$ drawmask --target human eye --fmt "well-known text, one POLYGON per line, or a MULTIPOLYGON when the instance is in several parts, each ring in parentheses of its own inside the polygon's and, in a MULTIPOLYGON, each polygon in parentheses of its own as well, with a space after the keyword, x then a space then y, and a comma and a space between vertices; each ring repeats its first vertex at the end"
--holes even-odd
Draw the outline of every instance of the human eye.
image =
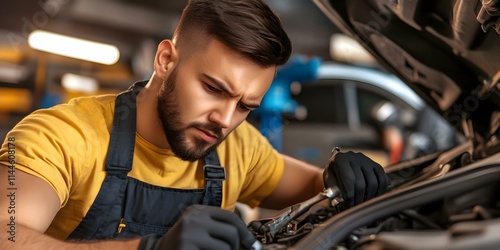
POLYGON ((223 92, 219 89, 207 83, 203 83, 206 90, 211 93, 220 93, 223 92))
POLYGON ((244 104, 240 103, 238 106, 239 110, 243 112, 247 112, 252 110, 247 106, 244 104))

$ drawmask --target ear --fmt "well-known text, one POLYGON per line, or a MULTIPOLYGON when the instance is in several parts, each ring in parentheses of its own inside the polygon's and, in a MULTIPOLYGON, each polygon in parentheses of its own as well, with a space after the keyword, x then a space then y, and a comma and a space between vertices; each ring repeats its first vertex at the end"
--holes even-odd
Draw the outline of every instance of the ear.
POLYGON ((154 66, 156 74, 162 79, 166 79, 174 67, 178 60, 178 53, 176 48, 171 40, 163 40, 158 46, 157 52, 155 58, 154 66))

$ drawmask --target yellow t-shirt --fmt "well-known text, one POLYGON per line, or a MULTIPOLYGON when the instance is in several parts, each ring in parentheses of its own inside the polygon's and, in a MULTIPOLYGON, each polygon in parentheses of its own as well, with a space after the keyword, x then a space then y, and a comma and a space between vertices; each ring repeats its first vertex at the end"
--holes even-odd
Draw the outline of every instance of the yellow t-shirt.
MULTIPOLYGON (((98 193, 106 174, 104 168, 112 124, 116 95, 101 95, 103 96, 77 98, 72 100, 67 104, 58 105, 51 108, 36 111, 23 119, 7 136, 15 138, 16 148, 16 169, 23 171, 41 178, 51 185, 60 199, 60 209, 46 233, 60 239, 65 239, 79 224, 89 209, 98 193)), ((282 176, 284 165, 283 160, 262 135, 250 124, 243 122, 219 146, 217 150, 221 165, 226 168, 226 179, 223 183, 223 192, 222 209, 233 210, 237 201, 248 204, 253 207, 257 205, 274 190, 282 176)), ((154 146, 136 133, 136 142, 132 169, 128 176, 158 186, 187 189, 202 188, 205 184, 201 163, 184 161, 174 156, 171 151, 154 146)), ((7 165, 7 143, 4 143, 0 152, 0 163, 7 165)))

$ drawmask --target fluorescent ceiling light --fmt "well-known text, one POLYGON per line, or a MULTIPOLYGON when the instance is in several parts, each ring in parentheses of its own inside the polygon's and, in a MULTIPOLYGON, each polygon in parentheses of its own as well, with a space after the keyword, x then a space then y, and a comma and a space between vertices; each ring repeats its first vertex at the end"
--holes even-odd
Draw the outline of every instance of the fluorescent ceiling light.
POLYGON ((119 51, 117 47, 112 45, 101 43, 91 41, 73 37, 58 34, 39 30, 35 30, 29 35, 28 40, 29 45, 31 48, 51 53, 74 58, 109 65, 111 65, 117 62, 119 58, 119 51))
POLYGON ((81 92, 89 94, 94 93, 98 90, 98 83, 96 79, 90 77, 69 73, 67 73, 62 76, 61 82, 63 87, 68 90, 77 92, 81 92))

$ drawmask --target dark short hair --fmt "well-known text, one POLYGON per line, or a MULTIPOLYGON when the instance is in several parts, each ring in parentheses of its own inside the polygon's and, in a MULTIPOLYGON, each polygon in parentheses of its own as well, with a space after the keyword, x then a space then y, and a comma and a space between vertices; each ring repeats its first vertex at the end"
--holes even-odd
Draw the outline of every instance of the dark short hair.
MULTIPOLYGON (((203 40, 200 35, 210 38, 214 38, 258 64, 262 66, 281 65, 285 64, 288 60, 292 51, 290 39, 284 30, 279 17, 272 11, 268 5, 261 0, 190 0, 184 9, 180 21, 174 34, 174 39, 176 43, 185 44, 193 43, 192 39, 199 39, 203 40)), ((203 43, 207 41, 200 41, 203 43)))

